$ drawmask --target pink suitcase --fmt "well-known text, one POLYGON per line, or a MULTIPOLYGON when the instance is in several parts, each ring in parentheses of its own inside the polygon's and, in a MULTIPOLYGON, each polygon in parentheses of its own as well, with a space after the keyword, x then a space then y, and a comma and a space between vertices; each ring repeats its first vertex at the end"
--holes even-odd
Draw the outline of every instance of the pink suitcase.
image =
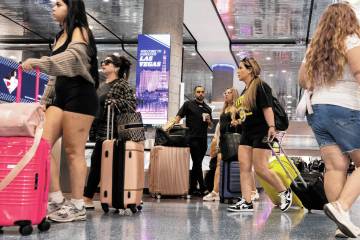
POLYGON ((189 172, 190 150, 188 147, 177 147, 155 146, 150 153, 149 180, 149 191, 158 198, 161 198, 161 195, 170 196, 187 196, 189 185, 189 172))
MULTIPOLYGON (((104 140, 102 147, 101 170, 100 193, 100 197, 101 205, 105 213, 108 212, 110 207, 117 209, 123 209, 121 210, 129 209, 134 213, 141 209, 141 203, 144 185, 144 144, 141 142, 126 141, 110 138, 113 140, 104 140)), ((108 116, 110 114, 108 108, 108 116)))
MULTIPOLYGON (((42 137, 42 128, 36 127, 35 137, 0 137, 0 229, 5 226, 12 226, 16 225, 20 226, 19 232, 23 235, 29 235, 32 231, 32 224, 37 224, 40 231, 46 231, 50 228, 50 224, 46 220, 46 216, 50 175, 50 145, 42 137)), ((22 73, 19 67, 18 78, 19 81, 16 100, 19 102, 21 89, 22 73)), ((36 74, 35 95, 38 96, 38 87, 40 73, 37 68, 36 74)))

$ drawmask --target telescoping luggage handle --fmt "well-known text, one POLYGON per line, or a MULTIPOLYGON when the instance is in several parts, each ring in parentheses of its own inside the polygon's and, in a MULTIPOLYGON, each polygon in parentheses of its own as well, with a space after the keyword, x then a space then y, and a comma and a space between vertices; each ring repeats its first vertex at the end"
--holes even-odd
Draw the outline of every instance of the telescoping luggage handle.
POLYGON ((293 169, 297 174, 300 180, 303 184, 305 188, 307 188, 307 184, 301 175, 301 174, 294 164, 288 157, 285 153, 282 147, 277 138, 273 138, 275 139, 271 142, 269 141, 268 140, 266 136, 263 140, 263 142, 267 143, 276 159, 279 163, 289 178, 296 187, 298 187, 298 185, 295 180, 295 178, 293 179, 290 174, 285 167, 282 162, 280 158, 278 153, 276 153, 272 144, 276 141, 278 145, 281 153, 282 152, 284 154, 286 159, 290 164, 293 169))
POLYGON ((113 139, 114 121, 114 108, 110 103, 107 108, 107 139, 110 140, 108 139, 112 140, 113 139), (110 129, 110 123, 111 125, 111 132, 110 129), (109 138, 110 137, 112 138, 109 138))
MULTIPOLYGON (((7 176, 0 181, 0 191, 1 191, 9 185, 18 175, 31 160, 34 156, 40 144, 43 132, 43 128, 42 124, 36 128, 36 130, 33 143, 29 150, 28 150, 20 160, 16 166, 9 172, 7 176)), ((18 84, 16 96, 16 103, 20 102, 21 97, 22 79, 22 69, 21 64, 18 68, 18 84)), ((37 102, 38 95, 39 91, 39 85, 40 71, 38 67, 36 69, 35 98, 35 102, 37 102)))

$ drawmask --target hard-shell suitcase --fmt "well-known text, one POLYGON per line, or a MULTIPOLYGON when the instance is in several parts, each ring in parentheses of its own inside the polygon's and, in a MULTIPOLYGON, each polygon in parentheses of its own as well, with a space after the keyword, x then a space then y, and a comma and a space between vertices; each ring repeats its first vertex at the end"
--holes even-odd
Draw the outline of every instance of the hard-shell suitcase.
MULTIPOLYGON (((325 194, 322 174, 318 173, 311 173, 302 175, 295 166, 292 162, 286 155, 281 145, 282 144, 278 144, 281 152, 283 152, 290 165, 297 174, 297 175, 294 179, 289 172, 282 163, 275 151, 271 143, 268 142, 268 144, 276 158, 279 162, 282 167, 285 171, 286 175, 291 179, 291 183, 290 187, 292 191, 296 194, 302 203, 304 207, 310 211, 313 209, 318 210, 322 210, 324 205, 328 202, 325 194)), ((278 142, 276 138, 275 141, 278 142)))
MULTIPOLYGON (((279 177, 287 188, 289 188, 291 183, 293 179, 297 177, 297 174, 295 170, 291 167, 290 163, 285 155, 282 154, 278 156, 283 165, 289 173, 290 174, 292 178, 290 179, 285 172, 280 164, 277 160, 275 156, 271 158, 269 163, 268 168, 274 171, 279 177)), ((279 193, 268 183, 259 176, 257 174, 257 180, 258 178, 260 184, 263 188, 266 193, 269 197, 272 202, 276 205, 280 205, 280 200, 279 193)), ((297 197, 295 193, 293 196, 292 205, 296 206, 303 207, 303 205, 298 197, 297 197)))
POLYGON ((220 201, 222 204, 226 200, 230 200, 231 202, 234 198, 238 198, 241 197, 241 193, 240 176, 239 162, 237 161, 221 161, 220 168, 220 189, 219 187, 220 201))
MULTIPOLYGON (((39 231, 46 231, 50 228, 50 224, 46 220, 50 174, 50 146, 48 142, 42 138, 42 126, 36 126, 35 137, 0 137, 0 232, 2 227, 18 225, 20 227, 19 232, 23 235, 30 235, 33 229, 31 225, 38 225, 39 231)), ((37 69, 36 85, 38 85, 39 72, 37 69)), ((22 80, 19 73, 19 82, 22 80)))
POLYGON ((154 195, 159 198, 163 195, 168 196, 187 195, 189 186, 189 172, 190 150, 188 147, 184 148, 180 147, 175 147, 155 146, 150 153, 149 180, 149 191, 154 195))
MULTIPOLYGON (((104 212, 108 212, 110 207, 123 210, 128 209, 128 208, 134 213, 142 208, 141 203, 144 185, 144 145, 140 142, 126 141, 126 142, 120 139, 109 139, 109 135, 107 140, 104 141, 102 147, 101 169, 100 192, 100 201, 104 212)), ((108 127, 109 125, 110 106, 108 109, 108 127)))

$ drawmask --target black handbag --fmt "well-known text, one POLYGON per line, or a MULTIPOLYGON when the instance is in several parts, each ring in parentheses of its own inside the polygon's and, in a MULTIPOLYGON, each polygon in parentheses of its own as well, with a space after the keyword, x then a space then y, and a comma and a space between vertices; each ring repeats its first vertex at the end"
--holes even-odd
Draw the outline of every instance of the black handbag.
POLYGON ((171 130, 170 128, 169 132, 164 131, 161 127, 156 129, 155 138, 155 146, 158 145, 164 146, 179 147, 188 147, 188 142, 186 137, 188 128, 184 128, 178 125, 175 125, 171 130))
POLYGON ((145 131, 144 126, 142 121, 142 117, 140 112, 135 112, 135 111, 130 113, 126 112, 121 112, 118 114, 117 121, 117 129, 119 138, 120 138, 126 141, 133 141, 137 142, 144 141, 145 139, 145 131))
POLYGON ((223 134, 221 137, 220 144, 220 148, 222 156, 222 160, 225 161, 237 161, 238 157, 238 148, 240 144, 241 136, 241 134, 237 133, 231 133, 230 132, 223 134))
MULTIPOLYGON (((273 94, 272 93, 273 106, 274 117, 275 122, 275 126, 276 130, 283 131, 287 130, 289 126, 289 122, 287 114, 285 110, 276 97, 273 96, 273 94)), ((266 94, 265 90, 261 82, 261 86, 265 94, 266 94)))

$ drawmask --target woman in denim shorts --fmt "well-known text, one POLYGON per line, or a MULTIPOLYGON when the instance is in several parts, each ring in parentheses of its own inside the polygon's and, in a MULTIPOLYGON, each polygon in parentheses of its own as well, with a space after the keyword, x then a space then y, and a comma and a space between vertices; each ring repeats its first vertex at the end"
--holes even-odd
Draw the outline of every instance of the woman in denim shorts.
POLYGON ((299 82, 302 87, 312 91, 311 103, 313 110, 313 114, 307 116, 308 122, 316 137, 326 167, 325 176, 325 190, 329 203, 324 206, 325 213, 338 225, 337 236, 344 235, 354 238, 360 234, 360 230, 350 219, 349 210, 360 194, 360 168, 360 65, 360 26, 355 13, 348 3, 337 3, 329 6, 322 15, 299 72, 299 82), (349 162, 348 154, 358 167, 348 178, 347 173, 349 162))

